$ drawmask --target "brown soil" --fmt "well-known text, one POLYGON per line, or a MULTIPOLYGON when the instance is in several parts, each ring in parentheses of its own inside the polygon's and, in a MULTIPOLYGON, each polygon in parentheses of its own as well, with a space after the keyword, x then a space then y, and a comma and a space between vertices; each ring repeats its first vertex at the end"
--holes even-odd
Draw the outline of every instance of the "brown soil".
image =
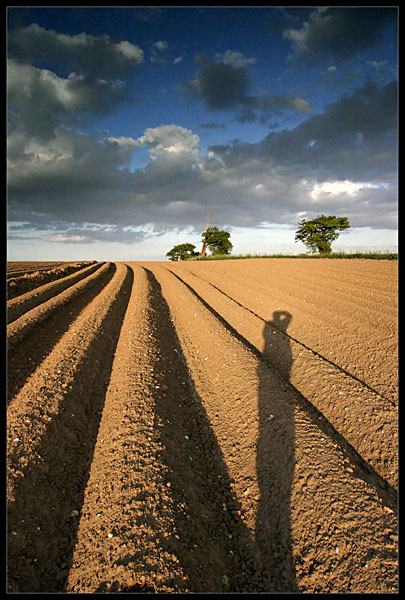
POLYGON ((47 283, 52 282, 84 268, 91 264, 95 264, 95 261, 87 261, 74 263, 58 262, 7 262, 7 298, 11 299, 26 293, 47 283))
POLYGON ((72 264, 61 261, 27 261, 29 262, 21 261, 7 261, 7 276, 14 276, 17 274, 25 275, 24 274, 39 270, 47 270, 52 269, 65 264, 72 264))
POLYGON ((182 592, 397 593, 397 264, 392 261, 307 259, 251 259, 234 261, 168 263, 106 263, 65 287, 38 288, 39 304, 28 296, 20 306, 20 315, 9 324, 8 390, 8 591, 87 593, 127 592, 182 592))

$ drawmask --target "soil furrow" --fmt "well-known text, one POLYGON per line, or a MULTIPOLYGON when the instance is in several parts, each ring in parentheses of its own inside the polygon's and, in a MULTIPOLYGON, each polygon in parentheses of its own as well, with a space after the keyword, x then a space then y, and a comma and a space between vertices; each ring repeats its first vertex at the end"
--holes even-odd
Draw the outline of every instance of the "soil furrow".
POLYGON ((31 291, 12 299, 7 302, 7 324, 15 320, 28 311, 63 291, 70 286, 86 277, 101 267, 101 262, 90 266, 63 278, 43 285, 31 291))
POLYGON ((41 261, 26 262, 22 261, 7 261, 7 274, 11 274, 20 273, 24 274, 28 272, 35 271, 48 270, 59 266, 65 264, 73 264, 68 262, 56 261, 49 262, 41 261))
MULTIPOLYGON (((344 261, 337 261, 305 259, 294 260, 272 259, 257 259, 253 265, 250 259, 238 261, 237 271, 244 277, 251 277, 253 273, 258 273, 262 277, 273 280, 281 286, 285 285, 285 278, 296 283, 313 285, 318 289, 329 289, 329 286, 339 286, 342 290, 344 281, 344 292, 350 289, 355 292, 368 296, 376 291, 383 292, 390 288, 395 295, 396 287, 392 276, 397 270, 397 261, 384 261, 377 264, 374 260, 344 261), (360 280, 362 285, 360 291, 358 285, 360 280)), ((218 273, 230 273, 230 264, 218 263, 212 265, 212 271, 218 273)), ((190 267, 196 265, 189 262, 190 267)))
POLYGON ((100 275, 89 282, 78 292, 73 295, 61 310, 53 310, 48 318, 34 326, 28 335, 8 348, 7 358, 8 368, 7 391, 7 402, 12 402, 13 398, 23 386, 25 382, 52 350, 62 336, 79 315, 87 306, 103 289, 113 277, 115 270, 115 265, 110 263, 110 267, 100 271, 100 275))
POLYGON ((398 484, 398 444, 397 427, 398 417, 397 410, 377 392, 317 353, 298 342, 286 333, 293 315, 280 311, 274 313, 272 321, 266 321, 214 286, 203 281, 193 275, 183 272, 173 274, 189 287, 198 297, 203 298, 224 321, 261 353, 264 359, 298 390, 306 400, 306 405, 314 405, 318 412, 317 417, 329 421, 340 440, 344 439, 357 453, 356 464, 362 463, 368 473, 367 463, 380 477, 379 485, 383 490, 390 486, 396 489, 398 484))
POLYGON ((122 592, 203 592, 247 589, 256 571, 247 548, 250 536, 240 517, 239 505, 219 447, 204 409, 195 392, 170 315, 169 309, 156 280, 152 274, 134 266, 135 273, 133 290, 118 345, 86 492, 75 551, 66 590, 73 593, 122 592))
MULTIPOLYGON (((324 361, 342 373, 353 379, 368 389, 373 393, 379 395, 393 406, 397 405, 391 399, 387 398, 378 391, 374 389, 354 374, 348 371, 325 356, 321 354, 298 339, 295 338, 281 328, 280 330, 280 324, 277 325, 274 321, 273 326, 276 331, 281 333, 289 338, 293 344, 297 344, 301 347, 311 352, 315 356, 324 361)), ((199 279, 203 282, 211 286, 246 311, 247 311, 262 322, 267 322, 264 318, 245 306, 225 292, 216 285, 202 279, 196 274, 192 273, 193 276, 199 279)))
MULTIPOLYGON (((230 267, 220 277, 221 285, 229 286, 229 289, 237 287, 240 293, 246 295, 259 294, 260 299, 268 298, 270 293, 274 300, 294 303, 296 308, 303 311, 313 318, 316 323, 319 315, 319 306, 322 306, 322 317, 325 324, 329 321, 339 328, 342 318, 353 322, 353 326, 361 332, 363 323, 376 332, 382 330, 390 330, 395 327, 397 314, 396 291, 392 283, 380 291, 385 295, 375 299, 373 293, 366 292, 358 287, 350 290, 345 279, 340 280, 335 277, 332 281, 339 284, 338 293, 333 292, 328 285, 328 281, 318 281, 316 286, 311 285, 307 277, 299 277, 294 281, 289 270, 280 273, 271 269, 259 269, 260 277, 247 271, 241 279, 239 272, 233 273, 230 267), (381 310, 381 301, 390 300, 382 314, 381 310), (326 297, 328 302, 323 302, 326 297)), ((209 277, 211 282, 215 283, 214 274, 208 270, 198 269, 190 264, 185 265, 187 269, 197 275, 201 272, 205 278, 209 277)))
POLYGON ((12 274, 7 277, 7 298, 12 299, 25 293, 33 290, 47 283, 52 282, 65 277, 70 274, 81 270, 90 264, 94 264, 96 261, 57 263, 52 267, 52 263, 49 263, 47 267, 36 269, 37 262, 32 263, 23 263, 26 268, 21 275, 16 276, 12 274))
POLYGON ((82 280, 38 306, 30 310, 7 326, 7 342, 9 348, 27 337, 33 328, 37 327, 51 316, 54 312, 59 310, 78 294, 83 293, 87 287, 92 286, 94 282, 104 275, 111 267, 112 263, 108 262, 98 270, 82 280))
POLYGON ((327 437, 319 426, 303 408, 297 393, 280 375, 261 360, 227 329, 190 290, 167 270, 157 265, 149 267, 162 287, 162 292, 168 304, 184 354, 198 394, 220 448, 241 508, 242 521, 249 530, 252 544, 250 550, 259 575, 255 591, 283 591, 330 592, 338 590, 349 592, 394 591, 396 587, 396 551, 390 538, 395 526, 395 516, 391 508, 383 506, 374 487, 356 475, 342 450, 334 440, 327 437))
POLYGON ((20 267, 14 268, 12 263, 7 262, 7 279, 16 277, 23 276, 28 273, 48 271, 59 267, 65 263, 61 263, 63 262, 47 263, 41 265, 41 263, 37 263, 33 265, 29 263, 26 263, 26 267, 23 269, 20 267))
POLYGON ((9 324, 7 437, 8 593, 398 593, 397 524, 397 353, 396 265, 374 261, 349 261, 252 259, 239 261, 160 263, 108 263, 62 291, 71 277, 60 281, 8 305, 26 311, 9 324))
MULTIPOLYGON (((373 316, 366 312, 370 295, 362 293, 360 286, 355 297, 359 307, 357 311, 342 312, 340 300, 333 301, 325 291, 322 296, 315 296, 308 292, 305 277, 301 278, 296 294, 291 295, 290 273, 293 268, 290 261, 284 264, 284 269, 270 259, 269 263, 259 262, 250 273, 227 264, 221 267, 221 271, 210 270, 201 263, 189 263, 169 267, 177 272, 189 271, 210 283, 219 286, 221 290, 268 321, 272 320, 274 311, 287 309, 294 317, 289 327, 289 334, 320 354, 326 355, 336 364, 353 374, 396 404, 397 388, 397 313, 393 305, 396 295, 388 291, 385 302, 381 304, 380 313, 373 316), (367 318, 361 325, 357 318, 359 312, 367 318), (385 317, 386 313, 390 313, 389 322, 385 317)), ((395 271, 390 284, 391 289, 396 278, 395 271)), ((240 261, 227 261, 228 264, 240 261)))
POLYGON ((86 483, 118 336, 127 305, 133 273, 124 265, 118 263, 116 273, 110 282, 77 318, 75 322, 28 380, 8 408, 8 474, 7 489, 8 511, 8 592, 62 592, 70 563, 78 522, 78 516, 86 483))
POLYGON ((349 308, 356 314, 356 318, 362 318, 362 311, 357 311, 356 299, 367 300, 367 312, 377 313, 381 321, 381 301, 385 302, 387 298, 392 302, 386 307, 389 313, 382 315, 382 318, 391 317, 395 318, 397 303, 397 287, 391 273, 395 273, 395 264, 386 265, 387 274, 391 274, 391 278, 384 278, 380 268, 379 274, 367 283, 364 276, 364 271, 358 273, 357 277, 349 272, 335 268, 328 273, 323 265, 321 270, 312 264, 313 268, 305 270, 298 267, 290 261, 284 263, 267 259, 267 263, 258 263, 254 269, 242 264, 242 269, 232 269, 231 265, 222 267, 222 271, 205 268, 202 263, 187 263, 186 268, 196 273, 202 272, 213 277, 220 275, 221 280, 234 280, 238 284, 249 288, 264 287, 299 298, 309 300, 327 295, 329 299, 329 304, 346 316, 349 308), (359 282, 360 274, 362 285, 359 289, 359 282))

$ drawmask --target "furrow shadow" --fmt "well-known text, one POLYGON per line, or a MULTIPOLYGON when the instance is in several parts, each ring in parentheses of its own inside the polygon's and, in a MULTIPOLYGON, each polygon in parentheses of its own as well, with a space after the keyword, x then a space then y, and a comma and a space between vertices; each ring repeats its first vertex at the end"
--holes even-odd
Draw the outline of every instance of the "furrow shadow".
POLYGON ((41 286, 34 291, 24 294, 18 298, 8 300, 6 309, 8 325, 15 321, 29 311, 37 307, 58 295, 79 282, 84 280, 101 268, 102 263, 96 263, 60 279, 41 286))
MULTIPOLYGON (((319 429, 334 441, 338 445, 345 456, 353 465, 355 475, 374 487, 383 503, 394 511, 398 509, 398 494, 395 488, 387 481, 373 468, 332 424, 322 412, 309 400, 277 369, 272 361, 242 335, 225 319, 190 285, 174 272, 169 270, 171 274, 177 278, 227 330, 258 358, 263 363, 282 379, 286 390, 290 390, 294 395, 295 400, 299 405, 308 414, 319 429)), ((269 323, 265 321, 268 327, 269 323)), ((272 327, 276 325, 271 323, 272 327)), ((280 332, 284 333, 281 328, 280 332)))
MULTIPOLYGON (((370 391, 389 403, 393 406, 396 406, 396 403, 371 386, 366 382, 340 365, 331 360, 296 338, 279 328, 272 322, 271 327, 276 331, 284 336, 312 353, 313 355, 327 363, 339 371, 357 382, 370 391)), ((243 309, 262 321, 267 324, 268 322, 262 317, 229 295, 216 285, 200 277, 194 273, 191 273, 193 276, 214 288, 219 292, 243 309)), ((178 275, 171 271, 174 274, 183 281, 178 275)))
POLYGON ((116 348, 129 299, 133 280, 133 271, 128 269, 120 291, 115 298, 102 324, 77 370, 71 387, 67 392, 60 410, 49 423, 37 452, 38 460, 30 463, 24 468, 15 491, 15 501, 9 505, 8 524, 9 531, 8 574, 8 591, 37 593, 62 592, 72 563, 81 507, 87 482, 116 348))
POLYGON ((85 262, 87 263, 77 268, 69 268, 70 263, 66 263, 68 267, 55 273, 50 272, 54 268, 58 269, 59 266, 65 263, 59 263, 52 267, 35 268, 20 271, 20 275, 12 274, 7 273, 7 301, 19 297, 28 292, 33 291, 42 286, 48 283, 60 280, 89 266, 91 263, 96 261, 85 262), (25 279, 24 274, 32 275, 36 272, 43 273, 43 276, 35 280, 25 279), (17 279, 16 286, 10 287, 9 279, 13 279, 13 278, 17 279))
POLYGON ((29 335, 9 347, 7 353, 7 391, 8 403, 10 403, 31 375, 51 351, 81 312, 102 291, 112 278, 116 270, 113 262, 110 269, 92 282, 83 293, 76 295, 60 309, 52 313, 46 320, 41 322, 29 335))
POLYGON ((164 449, 159 459, 169 468, 171 489, 177 509, 175 516, 176 528, 181 534, 178 539, 171 537, 161 542, 167 545, 167 550, 176 554, 188 579, 190 592, 252 592, 265 590, 266 575, 260 564, 260 554, 251 532, 241 518, 241 505, 233 487, 234 481, 230 475, 221 449, 201 399, 196 391, 170 311, 161 286, 152 272, 145 268, 149 282, 153 324, 159 340, 159 359, 153 367, 159 378, 159 389, 156 393, 156 426, 160 428, 160 437, 164 449))

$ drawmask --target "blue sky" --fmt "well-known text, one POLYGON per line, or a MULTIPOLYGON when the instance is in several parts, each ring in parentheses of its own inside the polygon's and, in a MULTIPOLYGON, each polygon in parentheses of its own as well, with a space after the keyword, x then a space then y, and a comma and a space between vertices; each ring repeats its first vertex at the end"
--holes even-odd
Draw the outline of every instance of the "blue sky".
POLYGON ((235 253, 296 253, 306 251, 302 243, 293 242, 298 222, 322 214, 348 216, 351 226, 334 244, 332 249, 397 250, 397 9, 388 7, 307 7, 186 7, 8 7, 8 260, 163 260, 174 244, 191 242, 199 249, 208 211, 213 224, 230 231, 235 253))

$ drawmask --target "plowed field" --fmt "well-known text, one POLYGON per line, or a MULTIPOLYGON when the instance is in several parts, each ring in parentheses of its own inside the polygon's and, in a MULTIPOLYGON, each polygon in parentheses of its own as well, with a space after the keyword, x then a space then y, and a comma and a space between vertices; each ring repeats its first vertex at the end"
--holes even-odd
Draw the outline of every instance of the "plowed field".
POLYGON ((66 262, 35 262, 7 262, 7 298, 11 299, 23 294, 49 282, 65 277, 69 274, 79 271, 85 267, 97 261, 89 261, 72 263, 66 262))
POLYGON ((397 593, 397 263, 392 261, 307 259, 252 259, 229 261, 169 263, 165 262, 97 263, 8 300, 8 563, 8 591, 87 593, 130 592, 244 592, 397 593))

